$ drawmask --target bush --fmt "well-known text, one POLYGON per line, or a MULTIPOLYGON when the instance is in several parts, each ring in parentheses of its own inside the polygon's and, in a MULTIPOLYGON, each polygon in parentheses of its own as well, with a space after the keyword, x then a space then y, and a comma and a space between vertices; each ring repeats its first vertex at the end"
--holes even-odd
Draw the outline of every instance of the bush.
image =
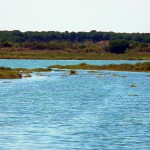
POLYGON ((112 40, 114 41, 110 41, 110 52, 113 53, 121 54, 125 53, 125 52, 129 47, 129 42, 126 40, 112 40))
POLYGON ((12 47, 13 45, 13 43, 11 42, 4 42, 2 46, 5 47, 12 47))

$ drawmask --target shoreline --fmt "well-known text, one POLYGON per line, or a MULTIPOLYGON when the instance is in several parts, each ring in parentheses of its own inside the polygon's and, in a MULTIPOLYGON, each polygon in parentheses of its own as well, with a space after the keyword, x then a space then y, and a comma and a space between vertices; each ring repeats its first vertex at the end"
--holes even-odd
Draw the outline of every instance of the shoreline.
POLYGON ((1 60, 11 60, 9 59, 16 60, 14 59, 19 60, 111 60, 109 61, 114 60, 119 60, 133 61, 150 61, 150 58, 146 59, 124 59, 120 58, 120 59, 119 58, 113 59, 114 58, 108 59, 110 58, 106 59, 101 59, 103 58, 97 59, 93 59, 95 58, 91 59, 93 58, 89 59, 82 59, 78 58, 80 59, 76 59, 70 58, 71 59, 67 58, 69 59, 59 58, 60 59, 53 58, 55 59, 49 58, 21 58, 21 57, 19 58, 15 57, 17 58, 13 57, 6 58, 0 57, 1 60))
POLYGON ((138 72, 150 72, 150 62, 142 62, 144 63, 128 64, 120 64, 100 65, 90 65, 85 63, 81 63, 77 65, 68 65, 64 66, 60 65, 56 65, 50 66, 46 68, 36 68, 32 69, 20 68, 14 68, 0 67, 0 79, 21 79, 23 77, 31 77, 31 73, 38 72, 49 72, 53 70, 54 68, 61 69, 69 69, 71 73, 72 72, 75 72, 76 74, 76 70, 100 70, 117 71, 121 71, 138 72))
POLYGON ((123 54, 107 53, 86 52, 82 51, 83 52, 74 51, 70 51, 52 50, 32 50, 28 51, 22 50, 23 51, 13 50, 14 51, 6 50, 1 50, 0 48, 0 59, 29 59, 38 60, 36 59, 45 60, 150 60, 150 53, 127 53, 123 54))
POLYGON ((142 62, 144 63, 128 64, 118 64, 102 65, 91 65, 84 63, 83 63, 76 65, 67 65, 63 66, 61 65, 57 65, 49 66, 48 68, 54 69, 52 68, 63 69, 69 69, 80 70, 78 69, 85 70, 101 70, 116 71, 122 71, 137 72, 150 72, 150 62, 142 62))
POLYGON ((14 59, 19 60, 110 60, 108 61, 115 60, 120 60, 124 61, 122 60, 131 61, 150 61, 150 59, 47 59, 33 58, 0 58, 2 60, 11 60, 9 59, 16 60, 14 59))

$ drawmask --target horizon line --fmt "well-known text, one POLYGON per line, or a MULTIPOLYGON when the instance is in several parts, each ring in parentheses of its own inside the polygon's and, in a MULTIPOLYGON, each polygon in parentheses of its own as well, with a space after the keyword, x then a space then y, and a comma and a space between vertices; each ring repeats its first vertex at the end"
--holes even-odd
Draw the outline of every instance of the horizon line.
POLYGON ((70 32, 68 33, 74 32, 75 33, 84 32, 88 33, 93 31, 98 32, 103 32, 110 33, 108 32, 117 33, 125 33, 132 34, 136 33, 137 35, 137 33, 142 34, 150 34, 150 32, 122 32, 108 31, 103 31, 93 30, 95 29, 88 31, 71 31, 67 30, 65 31, 51 30, 27 30, 25 31, 17 29, 13 29, 15 30, 0 30, 1 31, 9 31, 7 32, 11 31, 9 32, 14 31, 19 31, 23 33, 28 32, 61 32, 59 33, 70 32))

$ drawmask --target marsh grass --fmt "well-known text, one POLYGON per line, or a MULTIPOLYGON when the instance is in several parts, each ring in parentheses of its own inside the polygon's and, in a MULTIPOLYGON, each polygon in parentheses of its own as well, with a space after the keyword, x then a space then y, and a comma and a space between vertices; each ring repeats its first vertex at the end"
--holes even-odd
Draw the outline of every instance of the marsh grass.
POLYGON ((9 68, 0 67, 0 79, 17 79, 22 78, 21 74, 16 70, 9 68))
MULTIPOLYGON (((144 72, 150 72, 150 62, 146 62, 142 63, 138 63, 134 65, 130 64, 110 65, 104 65, 100 66, 96 65, 91 65, 83 63, 76 65, 68 65, 64 66, 58 65, 50 66, 46 68, 37 68, 33 69, 19 68, 14 69, 2 67, 0 67, 0 79, 11 79, 22 78, 23 76, 27 77, 31 77, 31 73, 36 72, 48 72, 52 71, 52 68, 63 69, 70 69, 70 75, 74 75, 77 74, 76 68, 77 69, 88 70, 92 70, 89 72, 94 73, 98 71, 96 70, 106 70, 123 71, 127 71, 144 72)), ((128 77, 126 76, 120 76, 116 74, 112 74, 112 76, 121 77, 128 77)), ((134 87, 136 86, 132 86, 130 87, 134 87)), ((149 75, 148 76, 149 78, 149 75)))
POLYGON ((19 79, 23 77, 31 77, 31 73, 36 72, 48 72, 52 70, 49 68, 44 69, 44 68, 27 69, 25 68, 19 68, 11 69, 13 68, 0 67, 0 79, 19 79))
POLYGON ((137 84, 133 83, 135 84, 131 84, 130 87, 137 87, 137 84))
POLYGON ((64 72, 66 70, 60 69, 56 69, 52 71, 59 72, 64 72))
POLYGON ((3 59, 45 59, 62 60, 69 60, 73 59, 80 60, 150 60, 150 53, 136 53, 138 52, 121 54, 120 55, 111 53, 104 53, 88 52, 88 53, 84 51, 80 51, 80 53, 78 50, 74 51, 74 50, 69 51, 61 50, 32 50, 28 51, 24 50, 20 50, 14 49, 15 50, 10 49, 4 50, 6 49, 0 49, 0 58, 3 59))
POLYGON ((127 95, 130 96, 140 96, 136 94, 129 94, 131 95, 127 95))
POLYGON ((31 70, 34 72, 49 72, 53 70, 50 68, 45 68, 47 69, 43 68, 36 68, 31 70))
POLYGON ((127 71, 142 72, 150 72, 150 62, 146 62, 142 63, 138 63, 133 65, 134 64, 121 64, 115 65, 117 64, 105 65, 100 66, 96 65, 91 65, 83 63, 82 64, 74 65, 69 65, 63 66, 59 65, 49 66, 49 68, 67 69, 75 69, 90 70, 107 70, 122 71, 127 71))

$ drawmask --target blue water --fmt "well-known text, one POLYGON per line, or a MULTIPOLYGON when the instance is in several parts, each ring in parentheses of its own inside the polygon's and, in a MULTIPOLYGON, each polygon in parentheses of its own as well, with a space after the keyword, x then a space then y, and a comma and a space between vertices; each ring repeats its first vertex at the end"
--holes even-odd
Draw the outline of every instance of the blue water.
MULTIPOLYGON (((150 150, 150 77, 147 77, 150 73, 121 72, 109 71, 100 71, 91 73, 82 70, 78 71, 78 75, 69 75, 68 70, 62 71, 54 71, 40 74, 45 74, 45 76, 39 76, 35 72, 31 78, 27 78, 11 80, 0 79, 0 150, 73 150, 142 150, 150 150), (138 87, 130 87, 131 84, 136 84, 138 87), (122 75, 128 77, 121 77, 122 75)), ((82 61, 59 61, 25 60, 0 60, 0 65, 16 68, 14 67, 45 67, 52 64, 57 64, 58 62, 62 64, 73 64, 82 61)), ((111 63, 106 61, 88 61, 89 63, 94 64, 111 63)), ((123 63, 120 61, 116 61, 116 63, 123 63)))
MULTIPOLYGON (((99 65, 116 64, 120 64, 124 63, 133 64, 140 62, 146 62, 143 60, 139 61, 135 60, 26 60, 10 59, 4 60, 6 59, 0 59, 0 67, 2 66, 6 67, 17 68, 38 68, 40 67, 45 68, 51 65, 75 65, 81 63, 85 63, 95 65, 99 65)), ((150 62, 150 61, 147 60, 147 62, 150 62)))

